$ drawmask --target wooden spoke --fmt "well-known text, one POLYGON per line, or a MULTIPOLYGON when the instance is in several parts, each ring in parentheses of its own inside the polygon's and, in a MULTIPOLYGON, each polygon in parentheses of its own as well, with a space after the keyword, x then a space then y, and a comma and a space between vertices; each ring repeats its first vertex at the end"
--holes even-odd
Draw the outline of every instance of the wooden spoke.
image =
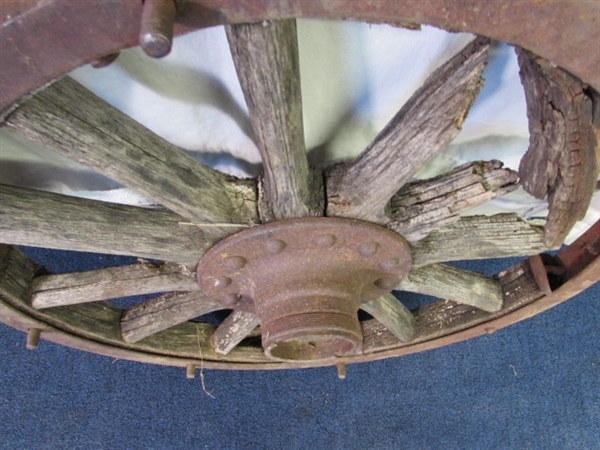
MULTIPOLYGON (((411 344, 427 341, 457 332, 476 325, 487 322, 497 317, 519 309, 539 299, 544 295, 539 289, 527 261, 523 261, 497 274, 503 292, 504 302, 501 311, 493 312, 488 312, 469 305, 457 303, 453 301, 439 301, 421 306, 414 310, 416 332, 411 344)), ((367 354, 398 346, 400 340, 376 320, 363 322, 363 353, 367 354)), ((485 331, 492 334, 496 329, 492 327, 485 331)))
POLYGON ((130 343, 136 342, 144 338, 182 323, 194 318, 223 308, 223 306, 209 299, 201 291, 187 293, 177 292, 165 294, 134 306, 125 311, 121 320, 121 334, 124 341, 130 343))
POLYGON ((409 277, 400 284, 397 289, 431 296, 463 304, 470 305, 482 310, 492 312, 498 311, 502 308, 503 300, 503 294, 499 281, 491 277, 442 264, 435 264, 414 270, 410 273, 409 277))
POLYGON ((434 230, 458 221, 460 212, 485 203, 492 199, 503 195, 514 190, 518 187, 518 174, 512 170, 503 168, 503 163, 499 161, 491 161, 487 162, 480 161, 466 163, 442 175, 431 179, 410 183, 404 186, 391 200, 391 216, 393 220, 390 227, 401 234, 410 242, 416 242, 425 237, 434 230))
POLYGON ((229 43, 239 79, 249 109, 254 132, 264 165, 263 183, 261 187, 261 215, 264 220, 277 220, 314 215, 322 215, 322 184, 319 177, 314 176, 309 169, 304 140, 298 49, 295 20, 282 20, 248 24, 226 26, 229 43))
POLYGON ((0 185, 0 238, 4 243, 78 251, 137 256, 144 258, 178 262, 184 264, 195 264, 210 244, 199 227, 181 225, 182 217, 170 212, 107 203, 32 190, 0 185))
POLYGON ((545 243, 550 247, 560 246, 575 223, 584 216, 590 203, 596 182, 597 172, 595 151, 598 147, 598 137, 600 133, 600 96, 580 80, 548 61, 522 49, 518 49, 521 77, 527 100, 530 137, 530 146, 519 167, 519 173, 524 189, 537 198, 549 197, 549 213, 545 229, 545 243), (599 110, 594 113, 594 105, 599 110))
POLYGON ((543 227, 531 225, 514 214, 499 214, 492 216, 476 216, 464 217, 459 221, 451 225, 432 232, 430 235, 413 246, 413 267, 417 268, 439 262, 462 260, 497 258, 516 256, 528 256, 548 250, 543 241, 543 227))
POLYGON ((213 343, 216 354, 225 355, 229 353, 260 324, 260 319, 253 313, 238 310, 232 312, 215 331, 213 337, 213 343))
POLYGON ((421 89, 416 92, 361 155, 350 162, 333 167, 327 175, 327 215, 358 218, 384 224, 388 222, 384 210, 390 199, 417 171, 424 164, 446 147, 459 131, 469 109, 476 97, 482 84, 481 73, 486 62, 489 40, 477 37, 473 42, 433 73, 421 89))
POLYGON ((400 302, 391 294, 387 294, 377 299, 362 304, 360 308, 372 315, 376 319, 388 330, 402 342, 409 342, 413 339, 415 332, 415 320, 413 314, 400 302))
MULTIPOLYGON (((35 272, 39 267, 15 247, 0 244, 0 317, 6 320, 9 316, 17 321, 8 322, 15 326, 33 321, 40 330, 42 339, 49 335, 50 340, 64 332, 71 339, 78 343, 77 348, 88 351, 94 351, 114 357, 119 357, 132 354, 127 349, 137 351, 150 358, 156 363, 166 362, 164 355, 213 361, 222 358, 214 352, 211 342, 214 326, 197 322, 188 322, 177 325, 134 343, 125 342, 121 337, 120 323, 123 312, 121 308, 106 302, 98 302, 74 305, 58 308, 51 308, 41 311, 32 308, 30 303, 31 285, 35 272)), ((259 346, 244 346, 235 348, 227 357, 230 362, 269 363, 259 346)))
POLYGON ((57 152, 111 178, 159 203, 184 217, 201 222, 218 223, 222 222, 247 223, 256 219, 256 213, 253 189, 245 183, 235 183, 232 179, 209 168, 153 133, 93 94, 68 77, 63 78, 31 97, 7 118, 6 124, 11 130, 33 141, 40 143, 57 152))
POLYGON ((145 261, 141 264, 65 274, 48 275, 35 278, 33 283, 32 306, 37 309, 96 301, 138 295, 177 291, 194 291, 200 289, 194 273, 185 266, 172 263, 160 264, 153 264, 145 261))

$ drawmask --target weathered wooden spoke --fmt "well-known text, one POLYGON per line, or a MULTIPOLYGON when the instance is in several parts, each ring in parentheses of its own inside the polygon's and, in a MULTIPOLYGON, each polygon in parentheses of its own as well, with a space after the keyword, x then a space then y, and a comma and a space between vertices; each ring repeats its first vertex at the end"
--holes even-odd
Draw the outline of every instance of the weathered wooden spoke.
POLYGON ((0 235, 4 243, 48 248, 133 256, 195 265, 210 244, 205 235, 199 227, 185 225, 186 219, 171 212, 107 203, 26 189, 0 185, 0 210, 2 218, 0 222, 0 235))
POLYGON ((212 338, 213 345, 216 353, 222 355, 227 355, 260 324, 260 319, 253 313, 241 311, 233 311, 216 329, 212 338))
POLYGON ((486 62, 489 40, 477 37, 473 42, 437 70, 428 78, 423 87, 414 94, 363 153, 352 161, 333 167, 327 175, 327 215, 356 218, 384 224, 389 222, 385 209, 390 199, 424 164, 445 148, 457 134, 482 84, 481 73, 486 62))
POLYGON ((390 293, 375 300, 362 304, 360 308, 370 314, 395 336, 402 342, 409 342, 413 339, 415 331, 415 319, 412 313, 390 293))
POLYGON ((146 262, 140 264, 88 271, 63 274, 41 276, 34 279, 33 283, 32 306, 37 309, 89 302, 138 295, 177 291, 192 291, 199 290, 195 274, 185 266, 173 263, 157 264, 146 262))
POLYGON ((69 77, 64 77, 25 101, 4 123, 10 129, 26 138, 44 145, 59 153, 111 178, 159 203, 184 217, 198 222, 221 223, 247 223, 256 220, 256 214, 253 187, 245 182, 239 182, 204 165, 150 131, 87 90, 69 77))
POLYGON ((232 55, 249 110, 256 141, 262 157, 264 169, 261 188, 261 215, 263 220, 284 219, 314 215, 322 215, 323 192, 320 177, 310 171, 306 155, 304 137, 298 49, 295 20, 281 20, 249 24, 231 25, 226 28, 232 55))
POLYGON ((503 300, 503 294, 500 283, 497 279, 444 264, 433 264, 428 266, 413 270, 407 279, 402 282, 397 288, 399 290, 417 293, 431 296, 445 300, 450 300, 462 304, 470 305, 482 310, 490 312, 498 311, 502 308, 503 300))
MULTIPOLYGON (((497 274, 504 298, 504 302, 501 310, 494 312, 489 312, 473 306, 452 301, 443 300, 421 306, 412 311, 415 317, 415 333, 411 345, 419 346, 433 339, 442 338, 480 324, 485 328, 479 333, 492 333, 497 329, 490 322, 494 319, 522 308, 540 299, 543 295, 538 286, 527 261, 523 261, 497 274)), ((397 348, 401 343, 398 338, 382 324, 375 320, 363 322, 363 352, 367 355, 387 349, 397 348)))
POLYGON ((459 213, 485 203, 494 198, 499 197, 518 188, 518 174, 510 169, 505 169, 500 161, 492 161, 486 162, 480 161, 467 163, 435 178, 410 183, 404 186, 391 200, 391 215, 392 221, 389 226, 401 234, 410 242, 416 242, 425 237, 434 230, 460 220, 459 213))
POLYGON ((439 262, 509 257, 514 256, 528 256, 548 250, 543 241, 543 227, 530 224, 515 214, 498 214, 491 216, 468 216, 449 226, 441 228, 433 232, 413 246, 413 266, 417 268, 439 262))
POLYGON ((600 95, 580 80, 546 60, 522 49, 517 49, 521 71, 521 76, 527 100, 530 137, 530 148, 521 161, 519 172, 523 188, 537 199, 548 197, 549 209, 544 238, 547 245, 551 247, 560 246, 575 223, 584 216, 589 206, 597 179, 597 172, 595 152, 600 134, 600 95))
POLYGON ((131 307, 124 312, 120 325, 122 338, 126 342, 133 343, 152 335, 180 324, 199 316, 222 309, 221 305, 211 300, 202 292, 173 292, 154 298, 131 307))

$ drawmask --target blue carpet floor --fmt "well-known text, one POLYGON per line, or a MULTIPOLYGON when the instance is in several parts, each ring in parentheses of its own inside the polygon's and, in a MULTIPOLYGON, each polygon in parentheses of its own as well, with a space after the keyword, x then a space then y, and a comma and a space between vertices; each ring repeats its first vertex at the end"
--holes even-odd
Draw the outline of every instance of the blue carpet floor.
MULTIPOLYGON (((42 341, 37 351, 26 351, 24 334, 0 324, 0 449, 426 449, 600 449, 600 283, 586 292, 544 314, 489 335, 437 350, 384 361, 348 366, 348 379, 339 381, 334 368, 268 372, 204 371, 205 386, 214 398, 204 393, 199 378, 186 380, 184 369, 144 365, 80 352, 42 341)), ((123 263, 124 259, 104 256, 35 251, 29 253, 55 271, 92 268, 123 263)), ((494 270, 494 262, 484 262, 484 269, 494 270)))

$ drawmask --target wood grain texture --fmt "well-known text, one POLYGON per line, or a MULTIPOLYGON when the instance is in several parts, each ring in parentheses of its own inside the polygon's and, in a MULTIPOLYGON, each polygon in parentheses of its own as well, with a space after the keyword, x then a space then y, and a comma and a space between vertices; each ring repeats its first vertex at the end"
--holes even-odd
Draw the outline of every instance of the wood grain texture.
POLYGON ((327 172, 327 216, 350 217, 385 224, 389 221, 385 211, 391 197, 426 163, 445 148, 458 133, 464 120, 482 85, 481 73, 486 62, 489 41, 484 38, 477 38, 459 53, 434 72, 385 127, 363 153, 353 160, 334 167, 327 172))
MULTIPOLYGON (((139 342, 127 343, 121 339, 120 320, 124 310, 104 301, 40 310, 36 310, 31 307, 29 299, 4 296, 0 284, 0 295, 3 301, 11 307, 49 326, 94 342, 114 348, 130 349, 151 354, 218 361, 224 361, 223 357, 215 353, 211 341, 215 326, 209 324, 197 322, 186 322, 149 336, 139 342)), ((227 356, 227 362, 272 362, 264 356, 260 346, 237 346, 227 356)))
POLYGON ((89 302, 130 296, 177 291, 192 291, 200 289, 194 272, 185 266, 173 263, 157 264, 143 262, 140 264, 88 271, 53 275, 47 275, 35 278, 33 283, 32 306, 37 309, 89 302))
POLYGON ((155 134, 90 92, 68 77, 64 77, 24 101, 7 119, 5 125, 12 131, 30 140, 37 142, 114 180, 157 202, 186 218, 202 222, 218 223, 222 222, 247 223, 257 220, 256 201, 252 202, 252 190, 248 192, 247 183, 237 183, 235 179, 211 169, 155 134))
POLYGON ((387 294, 379 298, 362 304, 360 308, 370 314, 395 336, 402 342, 411 342, 415 333, 415 319, 412 313, 392 294, 387 294))
POLYGON ((590 87, 554 64, 523 49, 517 49, 521 78, 525 90, 528 112, 530 139, 530 148, 520 162, 519 172, 523 188, 537 198, 548 197, 549 209, 545 231, 545 242, 550 247, 560 246, 575 223, 585 215, 590 203, 598 175, 596 153, 599 145, 600 127, 600 118, 594 119, 594 103, 598 104, 600 97, 590 87))
POLYGON ((452 224, 460 219, 459 213, 485 203, 494 198, 499 197, 518 188, 518 174, 514 171, 503 168, 503 162, 493 160, 488 162, 480 161, 466 163, 440 176, 425 180, 413 182, 406 185, 391 199, 391 213, 392 221, 388 226, 398 232, 411 243, 421 240, 434 230, 452 224))
POLYGON ((260 319, 253 313, 238 310, 232 312, 215 330, 212 340, 215 352, 220 355, 227 355, 245 338, 249 336, 254 329, 260 324, 260 319))
POLYGON ((165 294, 133 306, 126 310, 121 319, 121 336, 125 342, 134 343, 149 336, 205 314, 222 309, 221 305, 209 299, 204 293, 197 291, 195 292, 174 292, 165 294))
POLYGON ((261 154, 264 168, 260 192, 260 212, 264 221, 322 215, 324 198, 321 179, 311 172, 308 165, 304 137, 298 48, 295 19, 226 26, 226 31, 236 69, 249 111, 256 142, 261 154))
MULTIPOLYGON (((212 325, 195 322, 186 322, 150 336, 136 343, 125 343, 120 336, 120 320, 123 310, 106 302, 98 302, 48 309, 41 311, 32 308, 27 293, 31 289, 24 280, 31 280, 35 272, 35 265, 16 249, 8 246, 0 246, 0 297, 7 305, 45 324, 94 342, 116 348, 131 349, 159 356, 163 355, 197 359, 207 361, 220 361, 252 363, 272 363, 264 354, 257 340, 248 341, 237 346, 225 357, 216 353, 210 339, 215 329, 212 325), (7 288, 15 281, 19 282, 12 288, 7 288)), ((450 301, 440 301, 417 308, 414 312, 416 323, 415 337, 410 344, 424 342, 481 324, 527 305, 543 296, 536 283, 526 260, 496 275, 501 284, 505 300, 502 311, 491 313, 450 301)), ((369 354, 405 345, 375 318, 362 323, 364 339, 363 353, 369 354)))
POLYGON ((396 289, 427 295, 442 299, 473 306, 479 309, 490 312, 498 311, 502 308, 503 300, 503 295, 500 283, 497 279, 444 264, 433 264, 422 268, 413 270, 409 275, 396 289))
POLYGON ((32 281, 37 270, 38 266, 19 250, 12 246, 0 244, 0 297, 11 303, 22 304, 29 304, 31 299, 32 281))
POLYGON ((434 231, 424 239, 413 245, 413 267, 417 268, 440 262, 476 259, 498 258, 514 256, 528 256, 548 250, 543 241, 543 227, 531 225, 515 214, 499 214, 491 216, 468 216, 451 225, 434 231))
POLYGON ((62 195, 0 185, 0 240, 10 244, 89 252, 136 256, 144 258, 172 261, 184 264, 195 265, 210 244, 201 229, 195 226, 185 226, 180 224, 183 218, 171 212, 107 203, 62 195))
MULTIPOLYGON (((469 305, 443 300, 421 306, 412 311, 415 317, 415 336, 410 344, 424 342, 460 331, 491 320, 500 316, 516 310, 541 298, 544 294, 539 290, 527 261, 523 261, 501 272, 496 276, 500 283, 504 299, 503 307, 500 311, 488 312, 469 305)), ((371 320, 362 323, 363 333, 363 353, 371 353, 404 345, 401 341, 376 320, 371 320)), ((493 333, 496 329, 490 328, 488 332, 493 333)))

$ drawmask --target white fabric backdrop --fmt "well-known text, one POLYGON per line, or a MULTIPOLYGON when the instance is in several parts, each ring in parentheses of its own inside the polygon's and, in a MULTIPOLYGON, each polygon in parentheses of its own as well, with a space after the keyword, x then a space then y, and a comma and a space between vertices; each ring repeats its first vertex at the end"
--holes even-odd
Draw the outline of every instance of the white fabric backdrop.
MULTIPOLYGON (((452 34, 430 27, 415 31, 383 25, 299 20, 298 24, 305 136, 311 162, 320 165, 354 156, 361 152, 431 73, 474 37, 467 34, 452 34)), ((253 140, 247 111, 222 26, 176 38, 172 53, 161 61, 148 58, 138 48, 123 52, 115 63, 102 70, 86 66, 76 70, 70 75, 92 91, 172 143, 186 150, 213 167, 240 176, 255 176, 260 170, 260 158, 253 140)), ((486 82, 458 137, 445 151, 418 174, 421 178, 437 175, 467 161, 498 159, 515 170, 528 145, 528 134, 524 95, 519 79, 516 58, 511 46, 495 43, 484 75, 486 82)), ((120 203, 147 205, 151 202, 109 180, 47 150, 0 130, 0 182, 120 203)), ((536 200, 519 190, 468 213, 489 213, 515 211, 527 217, 546 215, 545 202, 536 200)), ((569 242, 600 218, 600 197, 597 191, 586 218, 575 226, 569 242)))

